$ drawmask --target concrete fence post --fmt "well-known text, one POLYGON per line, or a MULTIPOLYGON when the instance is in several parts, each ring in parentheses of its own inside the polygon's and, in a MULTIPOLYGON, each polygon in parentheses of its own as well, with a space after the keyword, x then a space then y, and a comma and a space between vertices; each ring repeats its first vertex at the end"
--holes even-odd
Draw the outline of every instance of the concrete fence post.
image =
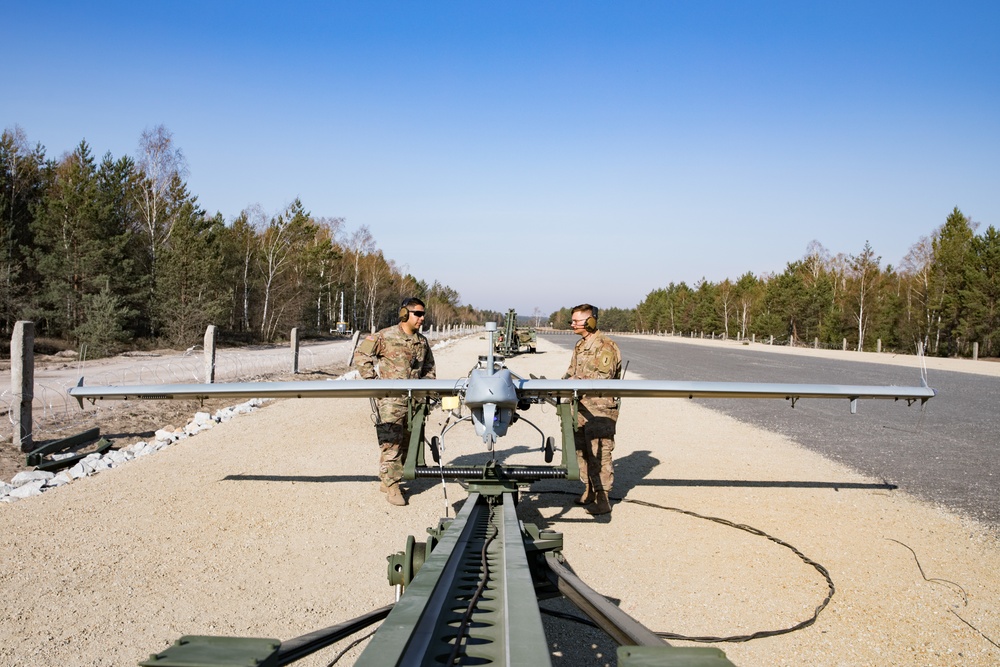
POLYGON ((877 339, 877 350, 876 348, 877 353, 881 353, 882 349, 882 341, 879 337, 879 339, 877 339))
POLYGON ((208 325, 204 338, 204 342, 203 346, 204 354, 205 383, 210 384, 214 383, 215 379, 216 361, 216 347, 217 327, 214 325, 208 325))
POLYGON ((360 336, 360 332, 356 331, 352 337, 352 341, 348 361, 348 365, 352 368, 354 365, 354 359, 356 348, 357 348, 360 336))
POLYGON ((23 452, 28 452, 34 449, 32 436, 33 368, 34 323, 30 321, 17 321, 12 334, 11 343, 11 387, 13 398, 11 409, 13 432, 13 444, 23 452))
POLYGON ((845 338, 843 338, 842 343, 842 350, 845 351, 847 350, 847 339, 845 338))
POLYGON ((814 337, 814 349, 818 349, 819 347, 819 341, 818 337, 814 337))
POLYGON ((974 361, 978 360, 978 355, 979 343, 974 341, 973 346, 973 354, 972 358, 974 361))
POLYGON ((300 350, 298 328, 296 327, 291 330, 290 342, 292 355, 292 361, 291 372, 294 374, 298 374, 299 370, 299 348, 300 350))

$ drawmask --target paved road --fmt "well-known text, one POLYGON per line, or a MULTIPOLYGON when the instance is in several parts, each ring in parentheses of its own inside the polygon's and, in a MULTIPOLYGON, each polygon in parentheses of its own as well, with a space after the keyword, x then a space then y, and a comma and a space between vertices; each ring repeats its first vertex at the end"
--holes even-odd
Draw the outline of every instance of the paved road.
MULTIPOLYGON (((739 400, 697 399, 701 404, 750 424, 782 434, 811 449, 869 475, 889 482, 916 496, 960 512, 1000 528, 1000 456, 997 451, 1000 438, 1000 378, 957 372, 929 371, 929 384, 940 392, 923 410, 896 402, 876 400, 859 401, 858 414, 850 415, 848 401, 819 400, 798 402, 793 410, 786 401, 751 399, 739 400)), ((919 385, 919 369, 888 365, 779 354, 745 348, 692 345, 626 337, 615 337, 629 366, 629 373, 641 374, 645 379, 896 385, 919 385)), ((549 341, 568 347, 575 342, 575 336, 546 336, 549 341)))

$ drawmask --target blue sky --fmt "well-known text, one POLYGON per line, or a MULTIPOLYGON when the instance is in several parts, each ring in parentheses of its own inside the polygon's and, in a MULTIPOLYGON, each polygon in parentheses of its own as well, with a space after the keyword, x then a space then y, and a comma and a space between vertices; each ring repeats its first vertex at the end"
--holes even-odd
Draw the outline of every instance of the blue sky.
POLYGON ((0 95, 0 125, 19 126, 55 158, 86 139, 95 154, 134 155, 142 130, 164 124, 189 162, 188 186, 207 210, 231 219, 252 203, 275 214, 297 196, 314 216, 345 217, 349 231, 367 225, 385 255, 419 278, 448 284, 476 307, 530 314, 584 302, 628 308, 667 283, 780 272, 816 239, 833 253, 858 254, 867 239, 885 264, 897 265, 912 245, 938 227, 955 205, 983 227, 1000 223, 1000 3, 988 2, 412 2, 324 2, 72 3, 16 2, 4 12, 7 65, 0 95))

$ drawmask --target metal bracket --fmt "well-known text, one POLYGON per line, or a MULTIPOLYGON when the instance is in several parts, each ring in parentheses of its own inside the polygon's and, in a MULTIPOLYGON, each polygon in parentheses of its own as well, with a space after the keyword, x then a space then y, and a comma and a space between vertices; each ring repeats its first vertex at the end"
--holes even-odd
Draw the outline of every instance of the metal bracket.
POLYGON ((577 416, 575 407, 577 402, 573 400, 572 404, 560 402, 557 406, 557 413, 560 419, 562 436, 562 456, 561 465, 567 470, 566 479, 575 480, 580 480, 580 472, 576 454, 574 430, 576 430, 577 416))

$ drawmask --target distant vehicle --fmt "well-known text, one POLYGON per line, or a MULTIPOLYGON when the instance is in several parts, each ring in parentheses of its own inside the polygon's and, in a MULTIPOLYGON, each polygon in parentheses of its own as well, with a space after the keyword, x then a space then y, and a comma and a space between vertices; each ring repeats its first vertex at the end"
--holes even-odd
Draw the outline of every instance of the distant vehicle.
POLYGON ((498 331, 494 344, 495 353, 505 356, 510 356, 521 353, 523 347, 529 353, 536 353, 537 341, 537 332, 533 327, 525 326, 521 327, 517 326, 517 315, 514 309, 510 309, 505 319, 503 331, 498 331))

